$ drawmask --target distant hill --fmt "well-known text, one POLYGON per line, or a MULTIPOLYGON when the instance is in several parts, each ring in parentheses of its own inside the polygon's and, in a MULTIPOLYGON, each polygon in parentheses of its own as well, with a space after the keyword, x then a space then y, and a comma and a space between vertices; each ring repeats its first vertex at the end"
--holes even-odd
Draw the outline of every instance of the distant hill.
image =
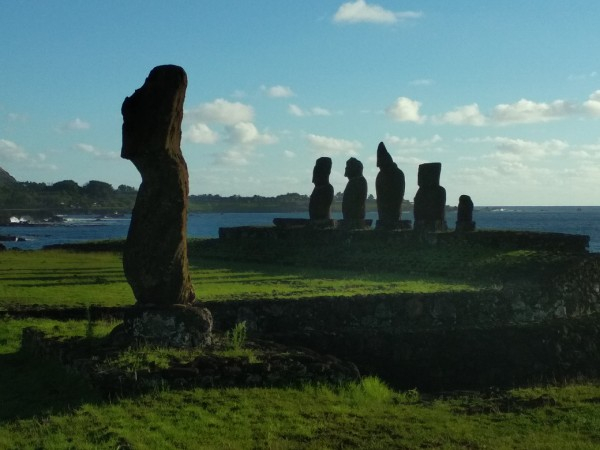
POLYGON ((10 175, 7 171, 0 167, 0 186, 6 185, 13 184, 17 183, 16 179, 10 175))

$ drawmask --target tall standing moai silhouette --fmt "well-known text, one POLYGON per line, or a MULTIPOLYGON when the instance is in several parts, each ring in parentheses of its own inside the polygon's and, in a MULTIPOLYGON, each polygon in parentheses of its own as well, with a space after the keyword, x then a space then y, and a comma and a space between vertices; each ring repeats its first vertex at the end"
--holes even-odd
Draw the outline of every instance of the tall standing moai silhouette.
POLYGON ((377 222, 377 228, 394 229, 401 228, 401 209, 404 197, 405 189, 405 178, 404 174, 393 161, 383 142, 380 142, 377 149, 377 166, 380 170, 376 178, 376 184, 377 206, 379 220, 377 222))
POLYGON ((473 213, 474 205, 472 200, 470 196, 466 195, 460 195, 459 200, 457 214, 457 218, 455 231, 459 232, 466 231, 475 231, 476 224, 473 220, 473 213))
POLYGON ((322 221, 331 219, 331 206, 334 196, 334 189, 329 181, 332 165, 332 160, 328 157, 322 157, 317 159, 314 167, 312 180, 314 187, 310 197, 309 206, 309 218, 314 221, 322 221))
POLYGON ((208 344, 211 339, 212 317, 207 309, 193 306, 195 294, 189 274, 187 250, 187 211, 189 186, 187 167, 180 148, 184 98, 187 86, 187 76, 183 68, 171 64, 153 68, 142 86, 123 101, 122 157, 131 161, 140 173, 142 180, 136 199, 123 254, 123 270, 136 298, 136 308, 126 314, 123 325, 130 338, 144 342, 185 347, 208 344))
POLYGON ((363 174, 363 164, 357 159, 353 157, 347 160, 344 175, 349 179, 343 194, 342 208, 343 220, 342 226, 345 228, 364 228, 366 225, 365 219, 366 211, 365 204, 368 191, 367 182, 363 174))
POLYGON ((445 219, 446 191, 439 183, 441 171, 441 163, 437 162, 433 163, 427 163, 419 165, 418 174, 418 182, 419 188, 415 196, 413 209, 414 219, 414 229, 417 231, 447 231, 447 225, 445 219))

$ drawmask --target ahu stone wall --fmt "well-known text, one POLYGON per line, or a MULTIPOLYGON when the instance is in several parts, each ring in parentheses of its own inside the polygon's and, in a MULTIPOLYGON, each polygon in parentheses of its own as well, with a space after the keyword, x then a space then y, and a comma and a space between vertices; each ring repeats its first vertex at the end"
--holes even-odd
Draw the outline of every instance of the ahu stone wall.
POLYGON ((380 375, 393 385, 429 389, 447 389, 461 387, 481 387, 560 379, 564 377, 597 376, 600 368, 600 258, 591 254, 562 276, 545 285, 527 286, 506 286, 474 292, 379 295, 347 297, 323 297, 299 300, 286 299, 208 302, 207 306, 213 313, 215 330, 232 329, 236 323, 245 322, 250 336, 299 345, 355 362, 363 374, 372 373, 380 375))

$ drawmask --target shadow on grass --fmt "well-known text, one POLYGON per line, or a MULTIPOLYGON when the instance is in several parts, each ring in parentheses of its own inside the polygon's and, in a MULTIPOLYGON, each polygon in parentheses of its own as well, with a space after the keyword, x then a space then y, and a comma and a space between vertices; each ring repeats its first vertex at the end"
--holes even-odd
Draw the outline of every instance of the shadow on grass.
POLYGON ((85 403, 96 403, 103 400, 98 393, 83 376, 67 369, 60 363, 38 358, 27 352, 20 351, 16 353, 0 355, 0 405, 0 423, 20 419, 25 419, 53 414, 67 413, 85 403))

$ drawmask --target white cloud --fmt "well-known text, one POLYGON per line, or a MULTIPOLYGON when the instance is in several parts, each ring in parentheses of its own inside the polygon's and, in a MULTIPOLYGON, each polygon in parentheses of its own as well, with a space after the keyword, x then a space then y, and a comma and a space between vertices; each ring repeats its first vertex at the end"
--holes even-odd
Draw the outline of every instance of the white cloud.
POLYGON ((407 149, 417 149, 430 148, 442 142, 442 138, 437 134, 433 135, 430 139, 420 139, 413 137, 400 137, 388 134, 386 134, 384 140, 385 143, 398 148, 407 149))
POLYGON ((27 160, 28 156, 24 149, 13 142, 5 139, 0 139, 0 161, 7 162, 22 162, 27 160))
POLYGON ((284 151, 284 156, 291 159, 296 157, 296 155, 293 151, 287 150, 284 151))
POLYGON ((361 143, 355 140, 353 141, 317 135, 313 134, 308 134, 306 138, 314 152, 320 155, 329 156, 339 155, 354 156, 358 156, 358 150, 362 147, 361 143))
POLYGON ((8 115, 7 116, 10 121, 17 122, 24 122, 27 120, 27 116, 23 114, 17 113, 8 113, 8 115))
POLYGON ((595 92, 590 95, 588 100, 583 103, 584 111, 593 116, 600 116, 600 90, 596 90, 595 92))
POLYGON ((272 87, 261 86, 261 89, 266 92, 269 97, 278 98, 284 98, 291 97, 295 95, 291 88, 287 86, 277 85, 272 87))
POLYGON ((90 129, 90 124, 87 122, 79 118, 76 118, 62 125, 60 128, 63 131, 72 131, 85 130, 90 129))
POLYGON ((84 153, 92 155, 95 159, 106 160, 112 160, 117 159, 121 156, 116 152, 98 150, 94 145, 83 143, 76 143, 74 148, 84 153))
POLYGON ((245 98, 247 94, 246 93, 245 91, 241 90, 237 89, 239 90, 234 90, 234 92, 230 95, 234 98, 245 98))
POLYGON ((491 143, 496 151, 485 156, 488 158, 505 161, 537 160, 551 156, 557 156, 563 153, 570 145, 566 142, 561 140, 555 139, 539 142, 499 136, 493 137, 488 136, 483 138, 474 138, 463 140, 458 140, 458 142, 463 142, 477 144, 486 144, 491 143))
POLYGON ((290 104, 288 107, 288 110, 289 114, 290 114, 297 117, 301 117, 305 116, 305 112, 298 106, 294 104, 290 104))
POLYGON ((409 84, 412 86, 429 86, 435 83, 434 82, 434 81, 430 79, 415 79, 417 80, 412 80, 409 84))
POLYGON ((249 159, 250 153, 241 149, 229 149, 221 153, 214 155, 217 163, 220 164, 230 166, 245 166, 249 164, 249 159))
POLYGON ((305 110, 294 104, 289 104, 288 109, 289 114, 297 117, 314 116, 331 116, 331 112, 327 109, 318 106, 305 110))
POLYGON ((421 104, 420 102, 404 97, 398 97, 394 103, 389 107, 386 110, 387 115, 396 121, 403 122, 411 122, 422 123, 425 119, 425 117, 421 116, 419 111, 421 104))
POLYGON ((5 163, 18 164, 30 169, 51 170, 55 170, 58 168, 53 164, 49 164, 45 162, 46 158, 46 155, 42 153, 35 155, 31 155, 15 142, 3 139, 0 139, 0 163, 5 164, 5 163))
POLYGON ((368 23, 391 24, 410 19, 416 19, 422 17, 422 12, 411 11, 395 12, 374 4, 369 4, 364 0, 356 0, 356 1, 343 3, 336 12, 333 18, 333 22, 346 23, 359 23, 364 22, 368 23))
POLYGON ((480 111, 476 102, 472 104, 458 107, 452 111, 444 113, 440 118, 436 118, 437 122, 455 125, 466 125, 481 126, 486 124, 486 118, 480 111))
POLYGON ((213 144, 219 140, 219 134, 211 129, 205 123, 199 122, 189 126, 187 130, 183 134, 183 138, 188 141, 193 143, 200 144, 213 144))
POLYGON ((588 79, 596 78, 598 76, 598 72, 596 71, 592 71, 592 72, 580 74, 572 74, 567 77, 568 81, 580 81, 588 79))
POLYGON ((275 136, 265 133, 260 133, 252 122, 239 122, 237 124, 225 127, 228 133, 228 140, 234 144, 237 145, 251 146, 261 144, 272 144, 278 141, 275 136))
POLYGON ((490 118, 494 123, 501 124, 528 123, 532 123, 545 122, 558 119, 572 114, 576 112, 577 108, 572 104, 563 100, 557 100, 551 103, 538 103, 526 99, 522 99, 517 102, 512 104, 501 104, 494 107, 490 118))
POLYGON ((217 123, 225 125, 233 125, 240 122, 252 122, 254 117, 254 111, 252 106, 238 102, 230 102, 224 99, 220 98, 208 103, 204 103, 193 109, 186 111, 186 115, 192 120, 202 122, 217 123))
POLYGON ((310 110, 312 115, 319 116, 330 116, 331 114, 332 113, 328 110, 324 108, 320 107, 316 106, 318 107, 314 107, 310 110))
POLYGON ((600 89, 591 94, 586 102, 576 103, 560 99, 550 102, 539 102, 523 99, 511 104, 499 104, 492 108, 491 113, 487 115, 481 112, 477 103, 459 107, 434 118, 434 122, 458 125, 470 125, 474 126, 493 125, 503 126, 504 125, 541 123, 573 117, 600 116, 600 89))

